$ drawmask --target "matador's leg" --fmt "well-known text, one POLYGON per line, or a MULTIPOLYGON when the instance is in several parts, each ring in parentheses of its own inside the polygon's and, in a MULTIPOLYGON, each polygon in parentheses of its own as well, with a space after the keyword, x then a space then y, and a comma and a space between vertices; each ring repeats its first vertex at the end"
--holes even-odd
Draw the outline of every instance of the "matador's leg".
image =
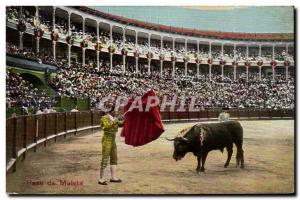
POLYGON ((108 138, 103 138, 102 145, 102 158, 100 166, 100 169, 103 170, 107 167, 109 158, 110 156, 112 145, 112 138, 106 137, 108 138))
POLYGON ((111 145, 110 158, 110 165, 117 165, 118 160, 117 153, 117 148, 116 143, 114 140, 111 145))
POLYGON ((114 182, 118 182, 116 183, 122 182, 121 179, 118 178, 117 173, 117 160, 118 162, 117 153, 117 147, 115 141, 113 141, 112 146, 110 157, 110 164, 111 176, 111 180, 109 181, 114 182))

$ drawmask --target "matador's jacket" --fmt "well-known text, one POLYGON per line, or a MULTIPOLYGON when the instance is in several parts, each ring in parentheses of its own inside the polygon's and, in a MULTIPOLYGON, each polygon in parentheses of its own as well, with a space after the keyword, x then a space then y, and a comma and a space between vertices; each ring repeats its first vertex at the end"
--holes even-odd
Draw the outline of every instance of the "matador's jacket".
POLYGON ((108 160, 110 159, 110 165, 116 165, 117 163, 117 148, 115 140, 117 131, 119 126, 122 126, 122 122, 117 119, 118 118, 112 118, 107 114, 100 118, 100 126, 103 131, 102 142, 102 158, 100 166, 103 171, 106 168, 108 164, 108 160))

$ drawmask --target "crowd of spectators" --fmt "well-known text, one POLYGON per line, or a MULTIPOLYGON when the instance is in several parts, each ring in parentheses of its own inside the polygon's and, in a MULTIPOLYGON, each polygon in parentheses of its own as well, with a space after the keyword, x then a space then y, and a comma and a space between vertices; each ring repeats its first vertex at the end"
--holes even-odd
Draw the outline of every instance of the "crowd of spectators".
POLYGON ((128 72, 122 75, 120 64, 116 64, 113 71, 109 72, 109 61, 101 61, 101 65, 100 69, 87 67, 82 67, 80 63, 62 67, 58 71, 56 76, 52 81, 52 87, 56 89, 59 95, 75 97, 82 96, 91 98, 92 105, 95 106, 99 100, 109 94, 115 97, 120 95, 125 97, 140 96, 150 89, 155 90, 159 98, 163 98, 163 96, 168 96, 169 101, 174 96, 183 96, 187 97, 187 104, 192 96, 197 96, 196 107, 203 109, 206 108, 225 107, 232 108, 266 108, 277 109, 286 108, 294 108, 294 80, 291 76, 287 81, 283 76, 278 75, 274 82, 271 76, 264 76, 260 82, 258 79, 258 74, 252 72, 247 83, 245 73, 241 73, 235 82, 228 77, 222 80, 221 76, 217 74, 213 74, 211 82, 207 75, 191 76, 185 76, 182 69, 177 68, 175 77, 171 79, 171 70, 166 68, 163 72, 164 76, 160 78, 160 73, 154 70, 150 76, 145 73, 132 73, 128 72))
POLYGON ((15 73, 8 69, 6 72, 6 107, 9 108, 16 107, 20 107, 24 109, 25 113, 26 114, 30 108, 35 111, 38 110, 42 110, 49 109, 54 106, 54 101, 53 97, 48 96, 42 91, 34 87, 34 85, 28 81, 24 80, 18 73, 15 73))
POLYGON ((38 54, 33 48, 29 47, 23 47, 23 49, 21 49, 17 46, 13 44, 10 43, 6 43, 6 53, 10 55, 17 57, 25 58, 29 60, 35 61, 41 64, 44 64, 57 65, 57 61, 55 61, 51 53, 51 49, 45 48, 41 48, 38 54))
MULTIPOLYGON (((140 64, 139 69, 141 73, 135 73, 135 66, 131 65, 127 66, 126 73, 122 74, 122 63, 114 62, 113 70, 109 72, 109 60, 101 60, 99 69, 93 65, 87 64, 84 68, 80 62, 74 63, 69 67, 66 59, 57 59, 55 63, 58 67, 57 75, 51 81, 51 85, 57 92, 58 96, 83 97, 90 97, 92 104, 95 105, 97 101, 107 94, 128 96, 141 94, 150 89, 154 89, 160 96, 173 94, 179 96, 185 95, 190 96, 201 94, 196 104, 199 108, 214 107, 246 107, 271 108, 275 109, 282 108, 294 108, 294 81, 291 76, 287 82, 284 76, 277 76, 276 81, 272 81, 272 78, 268 76, 263 76, 262 82, 258 80, 258 75, 254 73, 249 75, 249 82, 245 82, 245 74, 239 74, 237 81, 233 81, 229 78, 221 79, 219 74, 212 74, 212 81, 209 80, 207 75, 195 76, 195 72, 188 70, 188 76, 184 76, 184 67, 176 68, 175 77, 171 78, 172 70, 169 68, 164 69, 162 79, 158 70, 152 70, 151 76, 147 75, 148 65, 140 64)), ((35 59, 40 62, 45 63, 45 59, 49 57, 43 54, 40 56, 32 51, 25 48, 22 52, 15 45, 7 44, 7 53, 18 55, 26 58, 35 59)))
MULTIPOLYGON (((196 106, 202 109, 206 108, 225 107, 231 108, 235 107, 244 108, 269 108, 273 109, 288 108, 294 108, 294 80, 291 76, 287 81, 285 77, 278 75, 274 81, 271 76, 263 75, 260 82, 256 73, 250 73, 248 83, 244 73, 239 74, 235 82, 229 77, 222 79, 219 74, 213 74, 211 81, 206 73, 195 77, 195 73, 188 71, 188 76, 184 76, 184 67, 176 68, 175 78, 171 76, 172 70, 166 67, 163 72, 163 77, 160 76, 159 70, 153 70, 149 76, 147 73, 147 65, 141 64, 139 66, 140 73, 135 73, 135 66, 131 65, 127 66, 126 74, 122 73, 122 62, 113 63, 112 72, 110 69, 108 60, 100 60, 100 68, 95 67, 95 61, 90 61, 87 54, 88 63, 94 63, 83 66, 78 62, 72 62, 72 66, 68 66, 65 58, 60 59, 58 55, 55 61, 51 54, 52 50, 43 47, 38 54, 34 49, 24 47, 22 51, 15 45, 7 43, 6 48, 6 52, 12 55, 34 60, 40 63, 55 64, 58 68, 56 75, 49 83, 55 90, 59 96, 82 97, 90 97, 92 105, 96 106, 100 99, 109 94, 116 96, 122 95, 127 97, 141 95, 152 88, 161 99, 165 94, 170 100, 174 95, 188 97, 188 102, 191 96, 198 96, 196 106)), ((104 43, 114 43, 118 49, 126 48, 131 51, 138 51, 145 55, 149 50, 158 55, 163 53, 167 56, 175 55, 182 59, 186 54, 194 58, 196 51, 196 47, 186 47, 182 44, 176 44, 174 51, 172 45, 164 44, 162 49, 159 42, 152 42, 150 47, 147 38, 139 38, 137 46, 134 37, 125 37, 125 41, 122 34, 113 33, 112 41, 111 42, 108 30, 101 30, 99 36, 99 40, 104 43)), ((46 107, 50 101, 47 97, 39 98, 40 95, 37 89, 23 79, 19 75, 8 71, 6 77, 8 81, 6 86, 7 92, 7 101, 10 106, 14 105, 42 107, 46 107)), ((220 48, 213 47, 211 54, 212 58, 216 60, 243 60, 256 61, 260 60, 269 61, 273 60, 272 51, 269 49, 262 49, 261 56, 258 56, 258 47, 255 51, 251 51, 247 57, 245 48, 237 47, 235 52, 224 49, 223 56, 220 48)), ((23 18, 28 26, 33 28, 37 20, 32 11, 24 9, 22 16, 20 16, 17 7, 7 7, 7 18, 16 22, 21 18, 23 18)), ((77 40, 86 39, 94 44, 97 40, 96 30, 90 27, 85 27, 85 35, 83 35, 82 26, 71 23, 71 28, 72 36, 77 40)), ((68 33, 68 28, 67 21, 59 17, 56 17, 56 31, 60 33, 61 37, 65 37, 68 33)), ((275 51, 274 58, 278 60, 292 60, 294 56, 282 49, 275 51)), ((53 27, 51 22, 48 18, 41 15, 40 20, 41 27, 48 32, 52 31, 53 27)), ((210 57, 208 49, 200 47, 200 59, 206 59, 210 57)))

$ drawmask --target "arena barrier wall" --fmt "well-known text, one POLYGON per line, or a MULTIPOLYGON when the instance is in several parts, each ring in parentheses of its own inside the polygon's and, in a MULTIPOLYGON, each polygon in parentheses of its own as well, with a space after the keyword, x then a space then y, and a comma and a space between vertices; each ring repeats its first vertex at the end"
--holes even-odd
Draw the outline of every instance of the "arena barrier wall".
POLYGON ((68 134, 69 135, 75 135, 80 132, 85 131, 94 131, 94 129, 100 128, 99 124, 100 118, 103 114, 103 112, 97 111, 84 111, 82 112, 61 112, 44 114, 36 115, 22 116, 10 118, 6 120, 6 168, 7 172, 12 170, 13 172, 16 171, 16 166, 17 160, 21 158, 25 159, 27 150, 28 151, 32 149, 35 153, 40 145, 46 147, 50 141, 50 140, 56 142, 58 137, 66 138, 68 134))
MULTIPOLYGON (((224 111, 230 114, 230 119, 243 120, 249 120, 254 119, 252 120, 263 119, 289 119, 294 118, 294 110, 292 109, 282 109, 278 110, 266 109, 231 109, 224 111)), ((175 112, 165 111, 160 113, 161 115, 162 121, 167 122, 182 121, 205 120, 216 120, 221 112, 225 112, 221 109, 205 109, 207 110, 202 110, 198 112, 188 112, 190 111, 182 112, 175 112)))
MULTIPOLYGON (((46 147, 52 142, 56 142, 58 137, 66 138, 69 135, 75 135, 80 132, 85 131, 94 131, 94 129, 100 128, 99 123, 101 116, 103 116, 103 112, 97 111, 83 111, 81 112, 62 112, 34 115, 13 117, 6 120, 6 172, 10 171, 15 172, 17 168, 17 161, 21 158, 25 159, 27 151, 32 150, 36 152, 40 146, 46 147)), ((260 119, 294 119, 294 110, 290 109, 273 110, 261 109, 230 109, 225 112, 229 113, 231 119, 243 120, 260 119)), ((189 121, 198 120, 213 120, 217 119, 220 112, 224 112, 220 109, 211 109, 209 110, 205 110, 198 112, 168 112, 170 111, 161 112, 161 117, 164 122, 189 121)))

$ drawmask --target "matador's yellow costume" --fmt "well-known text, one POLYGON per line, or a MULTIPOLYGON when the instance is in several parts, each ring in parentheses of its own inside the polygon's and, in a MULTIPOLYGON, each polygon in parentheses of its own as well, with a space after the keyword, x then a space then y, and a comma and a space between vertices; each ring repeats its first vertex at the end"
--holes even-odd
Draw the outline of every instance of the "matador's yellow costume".
POLYGON ((101 166, 101 170, 103 170, 107 167, 109 158, 110 160, 110 165, 117 165, 117 160, 118 162, 117 155, 117 148, 115 140, 116 135, 119 126, 122 126, 122 122, 120 121, 116 118, 114 118, 108 114, 107 114, 100 118, 100 127, 101 127, 103 131, 102 142, 102 158, 100 166, 101 166))

